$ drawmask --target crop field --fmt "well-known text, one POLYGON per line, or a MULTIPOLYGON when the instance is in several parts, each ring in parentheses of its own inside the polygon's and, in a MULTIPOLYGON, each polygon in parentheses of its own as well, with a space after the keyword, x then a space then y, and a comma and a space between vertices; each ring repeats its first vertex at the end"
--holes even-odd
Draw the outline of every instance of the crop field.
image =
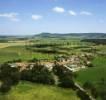
POLYGON ((60 38, 60 40, 55 38, 56 39, 52 38, 54 39, 39 39, 27 41, 21 41, 23 42, 18 41, 14 43, 0 43, 0 63, 1 63, 12 60, 21 59, 24 61, 25 61, 29 60, 33 58, 42 59, 53 60, 55 56, 60 55, 69 55, 73 53, 80 53, 82 48, 83 49, 89 48, 88 46, 91 44, 85 43, 80 42, 80 40, 76 39, 61 40, 60 38))
POLYGON ((1 62, 4 62, 10 60, 8 61, 16 59, 22 59, 23 61, 33 59, 31 58, 36 58, 40 59, 44 58, 42 59, 47 58, 51 58, 52 60, 52 55, 44 54, 42 55, 41 53, 31 52, 30 51, 25 49, 25 47, 21 46, 11 46, 13 47, 8 47, 1 49, 0 50, 0 55, 1 53, 0 58, 1 62))
POLYGON ((5 48, 11 46, 18 46, 25 45, 25 41, 12 41, 8 42, 9 41, 6 42, 2 43, 4 42, 0 42, 0 49, 3 48, 5 48))

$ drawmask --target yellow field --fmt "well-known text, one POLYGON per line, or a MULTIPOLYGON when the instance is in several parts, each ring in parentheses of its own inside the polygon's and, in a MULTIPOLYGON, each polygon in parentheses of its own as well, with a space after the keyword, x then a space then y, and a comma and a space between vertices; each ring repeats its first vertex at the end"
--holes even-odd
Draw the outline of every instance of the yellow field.
POLYGON ((15 41, 17 42, 12 42, 4 43, 0 43, 0 49, 3 48, 5 48, 11 46, 18 46, 25 45, 26 41, 15 41))

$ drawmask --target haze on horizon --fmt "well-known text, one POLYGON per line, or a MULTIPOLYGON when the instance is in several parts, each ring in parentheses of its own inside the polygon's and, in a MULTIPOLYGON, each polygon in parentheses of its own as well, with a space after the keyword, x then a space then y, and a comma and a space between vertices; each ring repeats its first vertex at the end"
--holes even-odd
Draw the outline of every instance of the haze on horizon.
POLYGON ((29 35, 37 33, 45 32, 58 33, 75 33, 94 32, 101 32, 106 33, 106 5, 106 0, 0 0, 0 35, 29 35))

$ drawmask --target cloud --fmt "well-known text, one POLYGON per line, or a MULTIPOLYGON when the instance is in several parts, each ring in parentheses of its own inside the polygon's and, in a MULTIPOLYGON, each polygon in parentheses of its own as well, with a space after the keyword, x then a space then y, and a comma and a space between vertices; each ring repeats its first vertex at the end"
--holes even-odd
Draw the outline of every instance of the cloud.
POLYGON ((43 16, 39 15, 32 15, 32 19, 34 20, 38 20, 43 18, 43 16))
POLYGON ((74 11, 70 10, 69 13, 71 16, 76 16, 78 14, 74 11))
POLYGON ((80 12, 80 15, 84 15, 91 16, 92 14, 92 13, 87 11, 84 11, 80 12))
POLYGON ((53 11, 59 13, 64 13, 65 11, 65 9, 61 7, 55 7, 54 6, 53 11))
POLYGON ((20 15, 17 13, 0 13, 0 17, 10 19, 8 20, 15 21, 19 21, 19 18, 18 20, 17 15, 20 15))

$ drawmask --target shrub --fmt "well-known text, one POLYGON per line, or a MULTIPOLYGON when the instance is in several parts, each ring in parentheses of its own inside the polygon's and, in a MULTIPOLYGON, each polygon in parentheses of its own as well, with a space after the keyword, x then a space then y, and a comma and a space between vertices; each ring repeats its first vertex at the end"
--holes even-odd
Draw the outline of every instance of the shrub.
POLYGON ((90 82, 88 81, 84 83, 83 87, 86 89, 91 89, 93 86, 94 85, 90 82))
POLYGON ((59 83, 58 86, 65 88, 74 88, 74 81, 68 76, 64 76, 64 77, 59 79, 59 83))
POLYGON ((83 86, 84 88, 90 90, 91 94, 94 98, 97 98, 99 94, 98 93, 97 88, 94 86, 95 85, 90 82, 85 82, 85 84, 83 86))
POLYGON ((80 90, 78 90, 77 93, 78 97, 82 98, 80 99, 83 100, 91 100, 88 95, 84 92, 80 90))
POLYGON ((3 83, 0 87, 0 92, 5 93, 7 93, 11 88, 10 84, 9 86, 8 83, 3 83))

